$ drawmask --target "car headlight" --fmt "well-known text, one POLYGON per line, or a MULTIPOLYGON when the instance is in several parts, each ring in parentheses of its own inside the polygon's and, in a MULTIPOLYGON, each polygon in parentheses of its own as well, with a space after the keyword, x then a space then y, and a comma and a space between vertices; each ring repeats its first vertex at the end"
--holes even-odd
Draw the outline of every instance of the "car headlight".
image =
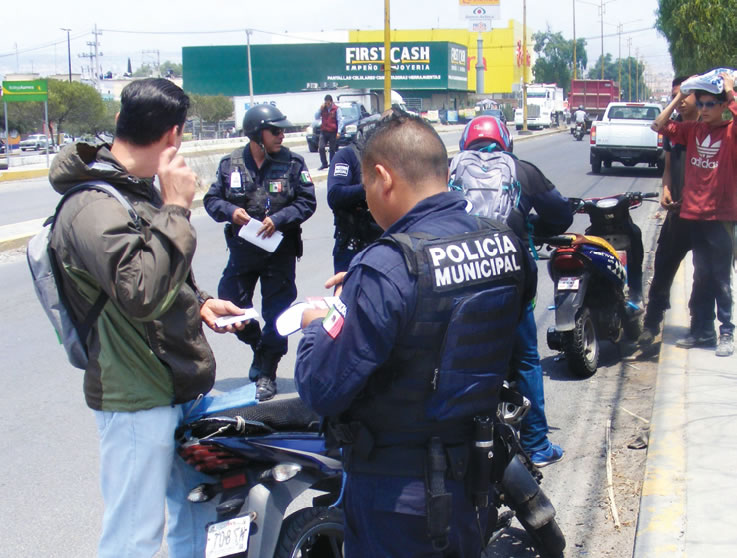
POLYGON ((353 124, 352 124, 345 126, 345 133, 348 134, 353 134, 357 133, 357 125, 353 124))

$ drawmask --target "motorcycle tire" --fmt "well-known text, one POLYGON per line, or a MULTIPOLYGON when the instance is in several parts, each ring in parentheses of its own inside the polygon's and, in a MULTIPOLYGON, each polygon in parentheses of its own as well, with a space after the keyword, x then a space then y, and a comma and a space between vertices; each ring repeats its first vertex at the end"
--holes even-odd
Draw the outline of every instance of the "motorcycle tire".
POLYGON ((595 326, 591 315, 589 309, 584 306, 579 311, 576 317, 574 329, 568 336, 565 352, 568 363, 569 369, 575 374, 582 377, 590 377, 597 371, 600 348, 595 326))
POLYGON ((322 558, 344 558, 344 520, 342 510, 337 508, 319 507, 311 507, 299 510, 287 517, 281 529, 274 558, 304 558, 310 556, 318 556, 322 558))
POLYGON ((517 519, 523 527, 532 541, 534 547, 542 558, 561 558, 566 545, 565 538, 555 519, 551 519, 548 523, 537 529, 532 528, 523 518, 518 516, 517 519))

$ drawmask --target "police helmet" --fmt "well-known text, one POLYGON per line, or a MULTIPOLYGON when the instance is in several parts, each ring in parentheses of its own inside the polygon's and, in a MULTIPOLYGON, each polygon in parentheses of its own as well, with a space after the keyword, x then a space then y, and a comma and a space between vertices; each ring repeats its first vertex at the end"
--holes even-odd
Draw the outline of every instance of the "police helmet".
POLYGON ((462 151, 474 148, 473 144, 483 142, 486 146, 494 142, 501 150, 509 152, 511 144, 511 138, 508 129, 497 117, 489 115, 484 115, 475 118, 468 123, 460 139, 459 146, 462 151))
POLYGON ((282 113, 279 109, 272 105, 268 104, 259 104, 249 109, 246 113, 243 120, 243 131, 244 135, 252 139, 256 139, 260 131, 271 126, 275 126, 281 128, 287 128, 293 126, 282 113))
POLYGON ((584 110, 584 109, 583 105, 579 105, 578 108, 578 110, 584 110))

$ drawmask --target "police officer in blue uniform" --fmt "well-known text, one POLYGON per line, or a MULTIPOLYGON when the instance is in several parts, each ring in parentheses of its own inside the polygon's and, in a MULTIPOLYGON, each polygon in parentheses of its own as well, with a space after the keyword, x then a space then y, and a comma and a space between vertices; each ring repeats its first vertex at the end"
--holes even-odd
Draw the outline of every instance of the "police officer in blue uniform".
POLYGON ((365 193, 361 180, 361 168, 357 145, 355 143, 338 151, 331 161, 328 177, 328 190, 327 197, 328 203, 334 214, 335 234, 334 232, 335 243, 333 251, 334 273, 346 271, 353 257, 381 236, 382 230, 376 223, 367 206, 365 193))
POLYGON ((220 161, 215 180, 204 198, 204 206, 210 216, 218 222, 226 221, 225 236, 230 255, 218 288, 220 298, 230 300, 242 307, 251 308, 256 281, 261 282, 263 332, 256 320, 251 320, 237 336, 254 351, 253 362, 249 370, 249 378, 257 383, 256 397, 261 401, 273 398, 276 393, 276 371, 279 360, 288 350, 287 339, 279 335, 275 327, 276 317, 292 304, 297 294, 295 275, 296 259, 302 256, 301 224, 315 212, 316 204, 314 186, 303 158, 282 145, 284 130, 292 125, 275 106, 258 104, 247 111, 243 121, 243 131, 250 141, 244 148, 239 148, 220 161), (275 251, 269 252, 238 236, 239 229, 252 219, 260 220, 259 237, 270 238, 277 230, 285 235, 275 251))
POLYGON ((479 558, 487 512, 471 495, 470 448, 474 440, 474 418, 492 417, 496 411, 499 389, 507 373, 516 325, 536 286, 536 272, 523 243, 504 225, 466 214, 463 195, 447 190, 447 149, 433 128, 418 118, 396 110, 373 129, 360 155, 367 203, 377 223, 385 230, 380 240, 356 256, 347 273, 334 275, 326 286, 342 283, 339 302, 331 310, 306 310, 302 316, 303 337, 299 345, 295 379, 299 394, 317 413, 328 418, 329 435, 342 446, 346 473, 345 494, 345 557, 452 556, 462 558, 479 558))

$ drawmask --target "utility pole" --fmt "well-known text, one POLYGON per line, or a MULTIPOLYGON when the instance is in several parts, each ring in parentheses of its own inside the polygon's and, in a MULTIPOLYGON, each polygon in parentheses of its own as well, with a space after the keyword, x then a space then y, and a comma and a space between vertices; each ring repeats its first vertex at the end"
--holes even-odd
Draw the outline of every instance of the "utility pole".
POLYGON ((99 81, 101 78, 101 66, 98 58, 104 54, 98 50, 99 45, 98 36, 103 34, 101 31, 97 31, 97 25, 95 24, 93 32, 94 38, 94 57, 95 69, 94 67, 96 81, 100 82, 99 81))
POLYGON ((635 60, 636 64, 636 95, 635 93, 636 98, 636 102, 639 102, 640 98, 639 83, 639 48, 637 48, 636 51, 636 56, 635 60))
POLYGON ((527 122, 528 113, 527 100, 527 85, 526 81, 527 73, 527 41, 526 18, 526 0, 523 0, 523 43, 522 48, 523 70, 523 74, 522 78, 523 84, 523 127, 521 131, 522 134, 529 134, 527 122))
POLYGON ((631 90, 631 48, 632 38, 630 37, 627 39, 628 43, 628 101, 632 101, 631 90))
POLYGON ((621 61, 621 35, 623 27, 623 24, 620 23, 618 26, 619 42, 618 67, 619 65, 618 72, 619 94, 619 100, 621 100, 622 93, 621 78, 621 72, 622 68, 621 61))
POLYGON ((601 79, 604 80, 604 52, 603 31, 603 23, 604 13, 605 9, 603 0, 600 0, 600 10, 601 32, 601 79))
POLYGON ((392 104, 391 99, 391 39, 390 16, 390 0, 385 0, 384 3, 385 14, 384 23, 384 111, 391 109, 392 104))
POLYGON ((250 107, 254 107, 253 81, 252 74, 251 53, 250 36, 253 30, 249 29, 246 29, 247 41, 248 72, 249 80, 250 107))
POLYGON ((71 84, 72 79, 71 64, 70 39, 70 33, 71 29, 67 28, 60 28, 60 30, 65 31, 67 35, 68 55, 68 79, 71 84))
POLYGON ((576 19, 575 14, 575 6, 576 0, 572 0, 573 10, 573 80, 577 79, 577 71, 576 48, 576 28, 575 23, 576 19))

